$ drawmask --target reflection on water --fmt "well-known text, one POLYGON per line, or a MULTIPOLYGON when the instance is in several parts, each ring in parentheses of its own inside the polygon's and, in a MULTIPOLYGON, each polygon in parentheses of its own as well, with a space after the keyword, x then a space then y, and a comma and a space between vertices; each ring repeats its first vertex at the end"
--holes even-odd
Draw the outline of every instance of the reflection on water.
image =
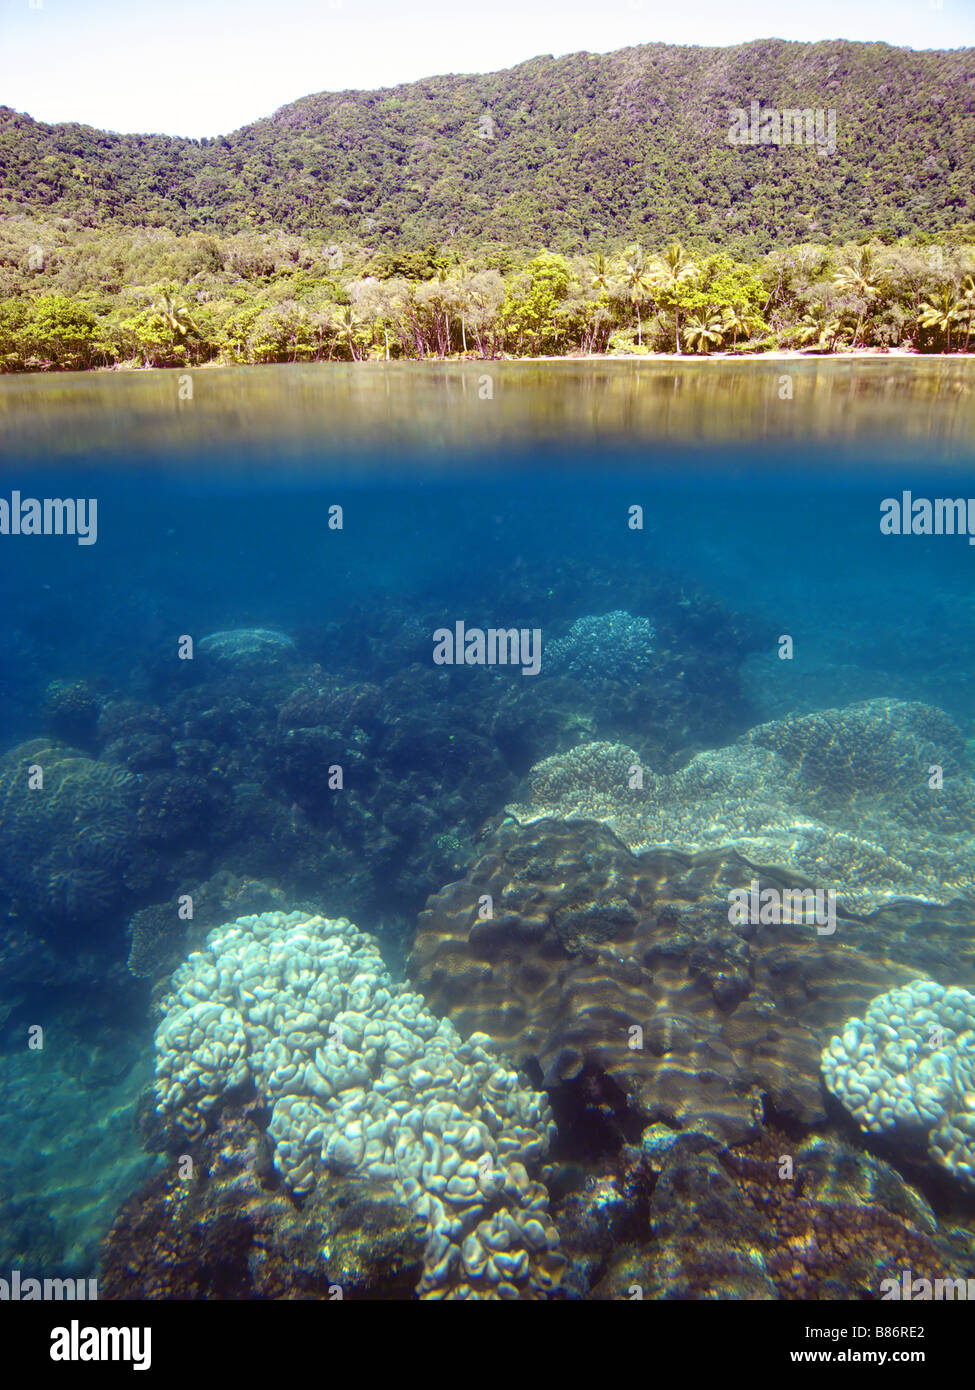
POLYGON ((57 456, 223 446, 235 450, 251 444, 279 449, 401 443, 436 450, 515 439, 623 437, 639 441, 866 439, 890 434, 891 410, 896 409, 900 442, 935 442, 949 458, 975 441, 975 362, 971 359, 871 359, 650 362, 645 361, 310 364, 201 370, 11 376, 0 379, 0 447, 57 456))

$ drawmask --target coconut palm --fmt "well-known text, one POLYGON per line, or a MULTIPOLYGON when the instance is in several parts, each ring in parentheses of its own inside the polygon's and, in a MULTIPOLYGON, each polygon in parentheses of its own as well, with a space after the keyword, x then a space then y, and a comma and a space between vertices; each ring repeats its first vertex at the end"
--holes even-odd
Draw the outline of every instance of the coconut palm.
POLYGON ((359 331, 362 325, 351 305, 345 305, 338 316, 336 324, 338 332, 338 337, 346 342, 353 360, 360 360, 357 350, 359 331))
POLYGON ((609 268, 606 256, 602 251, 594 255, 591 262, 591 268, 593 276, 593 287, 601 292, 609 292, 609 268))
POLYGON ((956 298, 952 287, 945 285, 940 292, 921 304, 919 315, 919 322, 922 327, 934 329, 945 336, 947 353, 951 351, 951 330, 954 323, 961 322, 966 313, 966 300, 956 298))
POLYGON ((699 273, 699 268, 679 242, 675 241, 669 244, 662 256, 658 258, 656 272, 656 282, 661 288, 667 307, 672 308, 674 313, 675 339, 678 355, 682 351, 680 333, 680 305, 678 295, 678 288, 682 283, 696 278, 699 273))
POLYGON ((723 316, 723 334, 733 334, 732 350, 736 352, 738 335, 750 335, 759 325, 759 320, 739 306, 729 306, 724 307, 723 316))
POLYGON ((191 315, 187 306, 178 299, 176 289, 169 287, 163 290, 151 306, 152 311, 160 315, 166 323, 170 330, 176 337, 185 338, 190 334, 199 337, 200 332, 191 315))
POLYGON ((638 345, 642 347, 642 318, 641 305, 649 293, 651 282, 643 251, 639 245, 633 245, 626 254, 624 280, 630 300, 636 309, 638 320, 638 345))
POLYGON ((872 250, 868 247, 863 247, 844 265, 839 268, 834 275, 834 284, 842 291, 856 294, 861 297, 871 299, 880 292, 874 273, 872 250))
MULTIPOLYGON (((880 293, 880 287, 875 278, 871 251, 869 247, 863 247, 848 263, 838 269, 834 276, 834 283, 840 291, 854 296, 866 306, 873 302, 880 293)), ((856 348, 863 321, 864 310, 860 308, 851 346, 856 348)))
POLYGON ((685 340, 690 347, 702 353, 707 353, 711 347, 721 344, 725 331, 725 317, 719 309, 710 309, 696 314, 689 314, 685 322, 685 340))
POLYGON ((839 318, 822 302, 817 302, 805 313, 796 328, 795 335, 798 342, 806 344, 813 344, 821 350, 832 350, 840 333, 841 325, 839 318))

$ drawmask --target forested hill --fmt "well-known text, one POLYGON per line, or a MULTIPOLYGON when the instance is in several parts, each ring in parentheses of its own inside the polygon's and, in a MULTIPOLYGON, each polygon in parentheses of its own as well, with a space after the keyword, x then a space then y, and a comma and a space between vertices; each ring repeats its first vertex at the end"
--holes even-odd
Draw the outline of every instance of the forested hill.
POLYGON ((673 237, 713 243, 743 255, 785 244, 945 230, 975 220, 975 49, 921 51, 842 41, 809 44, 767 40, 725 49, 647 45, 607 54, 541 58, 488 75, 438 77, 390 89, 310 95, 226 137, 199 141, 155 135, 114 135, 76 124, 48 125, 0 107, 0 212, 53 211, 87 225, 114 222, 168 226, 175 230, 277 227, 376 245, 481 247, 493 242, 570 251, 640 242, 660 246, 673 237), (748 108, 753 100, 765 107, 836 110, 836 153, 811 145, 729 144, 730 108, 748 108))

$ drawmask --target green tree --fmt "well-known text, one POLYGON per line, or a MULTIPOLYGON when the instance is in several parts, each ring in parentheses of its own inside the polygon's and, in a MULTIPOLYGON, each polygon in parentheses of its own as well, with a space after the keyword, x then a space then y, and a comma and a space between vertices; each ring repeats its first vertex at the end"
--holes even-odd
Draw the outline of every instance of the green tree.
POLYGON ((147 308, 122 320, 119 325, 121 338, 129 355, 140 356, 145 366, 166 366, 181 365, 208 355, 212 349, 205 343, 200 329, 175 285, 161 285, 152 290, 153 299, 147 308))
POLYGON ((20 300, 11 300, 0 303, 0 371, 20 371, 25 369, 31 354, 26 332, 29 316, 27 303, 20 300))
POLYGON ((200 336, 200 332, 191 315, 188 307, 174 286, 168 286, 161 289, 151 307, 152 312, 158 315, 168 328, 174 339, 178 341, 200 336))
POLYGON ((732 333, 732 351, 736 351, 739 335, 749 335, 764 326, 763 322, 756 314, 750 314, 739 306, 724 306, 723 312, 723 334, 732 333))
POLYGON ((803 316, 795 330, 795 337, 798 342, 807 345, 811 344, 824 351, 831 351, 835 346, 841 330, 840 320, 826 304, 820 301, 814 304, 803 316))
POLYGON ((920 305, 919 322, 923 328, 932 329, 944 336, 946 352, 951 353, 951 333, 953 325, 962 321, 966 308, 965 301, 956 297, 954 289, 946 284, 938 293, 920 305))
POLYGON ((28 357, 38 360, 40 364, 69 370, 90 367, 94 362, 98 345, 98 327, 95 317, 82 305, 63 295, 51 294, 39 297, 32 306, 22 331, 28 357))
POLYGON ((876 280, 871 249, 867 246, 860 249, 849 262, 840 267, 834 275, 834 284, 839 290, 852 296, 856 305, 857 319, 851 346, 856 349, 865 315, 880 293, 880 287, 876 280))
POLYGON ((559 320, 559 309, 567 294, 572 275, 567 261, 562 256, 544 252, 531 260, 523 273, 510 284, 501 313, 507 331, 519 352, 527 337, 536 356, 546 350, 558 350, 563 327, 559 320))
POLYGON ((702 353, 708 353, 712 347, 720 344, 726 331, 724 314, 717 308, 697 314, 689 314, 685 321, 684 331, 686 343, 692 348, 702 353))
POLYGON ((684 292, 699 274, 699 269, 680 243, 676 241, 669 244, 657 263, 656 282, 659 286, 658 301, 663 308, 667 308, 673 311, 676 348, 677 353, 681 354, 680 319, 681 309, 691 305, 684 292))
POLYGON ((967 353, 969 347, 973 325, 975 325, 975 277, 968 275, 962 286, 961 301, 963 307, 961 316, 966 324, 966 335, 964 349, 967 353))
POLYGON ((592 276, 593 287, 605 295, 609 292, 609 267, 607 259, 603 252, 598 252, 592 258, 590 265, 592 276))
POLYGON ((340 343, 344 343, 354 361, 361 360, 365 355, 365 351, 368 341, 363 332, 363 325, 351 305, 346 305, 339 310, 336 322, 337 336, 340 343))
POLYGON ((637 345, 642 347, 642 306, 650 296, 651 282, 650 271, 646 261, 642 247, 634 245, 627 251, 625 259, 624 282, 631 305, 635 308, 637 316, 637 345))

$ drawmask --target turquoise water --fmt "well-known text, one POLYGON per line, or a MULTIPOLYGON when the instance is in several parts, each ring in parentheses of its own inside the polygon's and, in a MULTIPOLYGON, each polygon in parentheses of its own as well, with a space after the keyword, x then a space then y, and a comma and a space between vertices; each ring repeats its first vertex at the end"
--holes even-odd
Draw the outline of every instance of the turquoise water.
MULTIPOLYGON (((404 976, 427 897, 465 878, 508 805, 526 803, 526 779, 540 761, 595 742, 624 745, 661 778, 770 724, 776 749, 809 713, 920 706, 948 717, 918 716, 916 790, 876 769, 890 751, 843 749, 854 800, 827 759, 796 815, 864 836, 901 865, 885 900, 952 906, 955 953, 941 948, 943 920, 928 925, 930 960, 875 917, 871 950, 943 985, 975 990, 975 841, 969 815, 975 726, 975 550, 967 535, 882 534, 884 500, 975 498, 974 372, 969 362, 721 366, 577 368, 485 365, 485 371, 290 368, 194 373, 193 399, 176 401, 177 373, 0 381, 1 497, 96 499, 98 539, 82 546, 73 535, 0 535, 2 946, 0 1082, 11 1140, 0 1146, 0 1268, 87 1276, 101 1271, 99 1245, 122 1201, 168 1162, 136 1120, 153 1106, 154 1009, 171 971, 212 927, 246 913, 312 908, 375 934, 392 975, 404 976), (541 669, 437 663, 435 633, 457 625, 539 632, 541 669), (205 905, 197 934, 139 937, 150 915, 187 890, 205 905), (274 650, 215 657, 202 638, 256 628, 282 635, 274 650), (935 762, 953 788, 950 814, 915 809, 935 762), (923 860, 929 888, 904 887, 939 833, 956 837, 923 860), (24 793, 31 766, 48 770, 46 804, 24 793), (342 764, 349 798, 337 802, 324 770, 342 764), (544 654, 565 641, 579 658, 568 667, 544 654), (778 400, 780 374, 794 374, 795 398, 778 400), (492 399, 478 399, 479 380, 494 373, 492 399), (580 618, 604 623, 574 638, 580 618), (42 1025, 43 1049, 26 1041, 42 1025)), ((612 1141, 557 1089, 574 1083, 499 1023, 495 1041, 556 1098, 557 1155, 604 1181, 600 1163, 652 1119, 693 1129, 696 1114, 642 1098, 612 1141)), ((971 1185, 885 1139, 879 1152, 966 1231, 973 1214, 971 1185)), ((804 1136, 827 1133, 870 1148, 870 1137, 831 1105, 790 1114, 804 1136)), ((853 847, 839 880, 776 857, 811 887, 856 891, 866 870, 853 847)), ((668 838, 669 849, 696 855, 717 814, 709 825, 668 838)), ((590 1294, 566 1234, 573 1297, 590 1294)), ((860 715, 838 720, 855 741, 860 715)), ((744 852, 729 811, 728 842, 744 852)), ((820 1019, 820 1047, 836 1026, 820 1019)))

